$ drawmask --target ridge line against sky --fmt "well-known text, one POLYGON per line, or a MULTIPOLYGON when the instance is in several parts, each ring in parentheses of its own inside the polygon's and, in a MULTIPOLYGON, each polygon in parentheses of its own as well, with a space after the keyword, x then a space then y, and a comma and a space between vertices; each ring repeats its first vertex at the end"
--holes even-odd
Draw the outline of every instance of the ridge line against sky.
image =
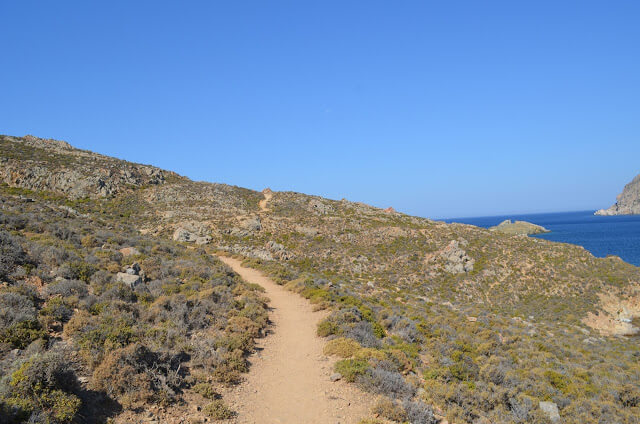
POLYGON ((352 200, 426 217, 478 216, 596 209, 610 206, 625 184, 639 172, 640 88, 640 3, 627 1, 606 4, 594 1, 478 2, 326 2, 318 3, 242 1, 229 4, 194 1, 186 5, 159 1, 92 3, 77 1, 58 3, 25 0, 0 4, 5 26, 2 40, 4 101, 0 106, 0 128, 4 134, 62 138, 76 147, 168 169, 198 180, 227 183, 259 190, 265 187, 352 200))

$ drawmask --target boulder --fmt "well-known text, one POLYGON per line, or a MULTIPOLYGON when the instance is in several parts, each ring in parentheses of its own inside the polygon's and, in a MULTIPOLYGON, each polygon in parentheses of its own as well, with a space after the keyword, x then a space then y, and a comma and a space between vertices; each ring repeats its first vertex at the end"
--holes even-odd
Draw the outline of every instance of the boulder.
POLYGON ((137 262, 135 263, 125 269, 125 273, 131 275, 140 275, 141 268, 139 264, 137 262))
POLYGON ((207 236, 196 237, 195 243, 199 245, 203 245, 211 243, 212 239, 212 237, 207 235, 207 236))
POLYGON ((330 376, 330 381, 335 382, 342 379, 342 375, 339 373, 335 373, 330 376))
POLYGON ((262 229, 261 221, 259 217, 257 216, 256 216, 244 219, 241 223, 241 227, 245 230, 250 232, 254 232, 259 231, 262 229))
POLYGON ((541 401, 539 404, 540 409, 547 415, 552 423, 556 424, 561 422, 561 416, 560 418, 558 407, 556 403, 548 401, 541 401))
POLYGON ((173 235, 173 240, 180 242, 192 242, 196 241, 197 237, 197 235, 181 227, 176 229, 173 235))
POLYGON ((122 273, 122 272, 116 274, 116 281, 121 282, 128 285, 129 287, 133 289, 139 285, 143 283, 142 276, 126 273, 122 273))

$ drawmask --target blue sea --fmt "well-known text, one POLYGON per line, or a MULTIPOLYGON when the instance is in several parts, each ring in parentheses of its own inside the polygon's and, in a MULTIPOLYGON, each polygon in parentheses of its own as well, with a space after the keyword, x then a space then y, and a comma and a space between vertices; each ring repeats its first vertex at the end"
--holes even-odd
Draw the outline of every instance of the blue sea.
POLYGON ((640 267, 640 215, 600 216, 593 215, 594 211, 571 212, 498 216, 446 219, 445 222, 455 222, 469 224, 486 228, 497 225, 506 219, 526 221, 543 226, 552 232, 533 236, 553 241, 570 243, 582 246, 598 257, 604 257, 608 255, 615 255, 632 264, 640 267))

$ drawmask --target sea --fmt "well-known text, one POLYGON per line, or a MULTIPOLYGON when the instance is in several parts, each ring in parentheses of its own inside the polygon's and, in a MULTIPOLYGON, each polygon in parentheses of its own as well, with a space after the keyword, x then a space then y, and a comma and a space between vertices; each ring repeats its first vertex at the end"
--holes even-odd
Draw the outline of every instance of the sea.
POLYGON ((570 212, 476 217, 445 219, 444 222, 458 222, 487 228, 498 224, 507 219, 525 221, 540 225, 546 228, 552 232, 531 236, 543 239, 559 242, 570 243, 582 246, 588 250, 596 257, 605 257, 609 255, 615 255, 632 264, 640 267, 640 215, 595 216, 593 211, 570 212))

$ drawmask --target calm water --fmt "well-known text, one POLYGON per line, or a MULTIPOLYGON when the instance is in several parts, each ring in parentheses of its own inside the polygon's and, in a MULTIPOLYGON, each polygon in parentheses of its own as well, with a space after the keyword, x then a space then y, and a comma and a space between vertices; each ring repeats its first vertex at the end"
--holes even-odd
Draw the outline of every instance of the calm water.
POLYGON ((628 262, 640 267, 640 215, 628 216, 595 216, 592 211, 538 214, 449 219, 445 222, 456 222, 474 225, 487 228, 498 224, 506 219, 527 221, 543 226, 552 232, 534 236, 553 241, 571 243, 582 246, 598 257, 604 257, 608 255, 616 255, 628 262))

